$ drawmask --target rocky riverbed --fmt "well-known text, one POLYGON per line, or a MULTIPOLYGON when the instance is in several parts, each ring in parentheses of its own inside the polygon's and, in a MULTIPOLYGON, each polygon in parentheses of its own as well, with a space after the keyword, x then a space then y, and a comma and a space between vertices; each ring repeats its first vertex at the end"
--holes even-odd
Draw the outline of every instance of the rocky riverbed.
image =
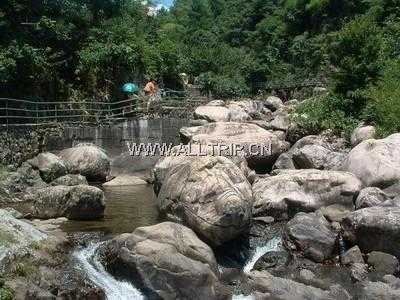
MULTIPOLYGON (((130 174, 114 177, 112 166, 116 161, 121 169, 122 156, 128 168, 129 158, 123 155, 111 160, 106 150, 92 144, 78 144, 56 154, 45 152, 25 161, 17 170, 2 172, 0 182, 0 299, 278 299, 400 299, 399 261, 400 253, 400 160, 400 133, 381 139, 375 139, 375 129, 370 126, 361 126, 355 130, 350 142, 324 132, 320 135, 305 135, 290 118, 298 101, 283 102, 275 96, 261 100, 215 101, 195 109, 193 125, 180 128, 179 135, 184 143, 190 143, 195 154, 206 148, 206 154, 187 156, 176 148, 168 155, 159 158, 148 176, 139 178, 130 174), (125 225, 119 230, 83 232, 83 224, 102 224, 111 215, 106 207, 114 205, 110 189, 135 186, 134 193, 131 204, 123 209, 137 205, 139 210, 147 205, 157 208, 158 213, 142 226, 133 219, 131 227, 125 225), (211 155, 210 146, 221 144, 237 144, 244 148, 256 144, 269 144, 269 153, 243 155, 221 152, 219 156, 211 155), (151 183, 155 195, 145 194, 151 183)), ((114 221, 123 223, 136 216, 125 214, 112 214, 114 221)))

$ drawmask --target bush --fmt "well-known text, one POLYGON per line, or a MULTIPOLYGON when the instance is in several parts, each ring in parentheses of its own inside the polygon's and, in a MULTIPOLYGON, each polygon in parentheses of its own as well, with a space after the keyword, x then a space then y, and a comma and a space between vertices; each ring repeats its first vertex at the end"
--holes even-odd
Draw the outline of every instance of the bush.
POLYGON ((318 98, 313 98, 305 101, 299 105, 293 117, 294 120, 302 130, 308 134, 318 134, 325 130, 332 129, 332 133, 339 136, 342 135, 347 138, 349 137, 352 131, 356 126, 358 122, 352 117, 347 115, 343 109, 349 105, 350 100, 337 96, 333 96, 325 96, 318 98))
POLYGON ((400 132, 400 88, 399 84, 400 80, 400 60, 388 62, 381 79, 374 86, 370 86, 364 93, 368 100, 367 106, 363 113, 363 119, 367 122, 373 122, 377 127, 377 134, 382 137, 396 132, 400 132))
POLYGON ((14 291, 5 285, 4 279, 0 278, 0 299, 3 300, 11 300, 15 299, 14 291))
POLYGON ((333 69, 332 76, 335 92, 348 97, 353 93, 364 88, 378 77, 382 61, 381 60, 384 48, 384 42, 381 30, 374 21, 367 17, 363 16, 348 23, 338 32, 330 36, 331 41, 329 47, 329 59, 333 69))
POLYGON ((199 76, 198 80, 198 84, 199 84, 203 93, 207 93, 210 91, 214 97, 219 98, 233 98, 240 97, 245 95, 250 91, 243 77, 239 76, 229 77, 231 76, 223 76, 215 75, 212 73, 204 73, 199 76))

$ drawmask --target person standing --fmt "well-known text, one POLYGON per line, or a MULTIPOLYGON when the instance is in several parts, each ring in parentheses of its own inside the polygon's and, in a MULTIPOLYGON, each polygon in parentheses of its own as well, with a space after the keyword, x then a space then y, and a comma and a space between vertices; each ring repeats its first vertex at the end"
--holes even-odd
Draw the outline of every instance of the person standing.
POLYGON ((146 85, 144 89, 144 91, 146 96, 147 104, 147 113, 149 113, 151 107, 156 100, 158 89, 156 81, 154 79, 150 79, 146 85))

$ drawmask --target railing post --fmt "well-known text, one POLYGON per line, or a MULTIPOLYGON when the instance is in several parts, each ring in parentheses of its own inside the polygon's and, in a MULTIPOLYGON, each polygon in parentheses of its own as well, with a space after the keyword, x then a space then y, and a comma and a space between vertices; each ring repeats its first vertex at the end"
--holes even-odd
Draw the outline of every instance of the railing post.
POLYGON ((38 125, 39 115, 38 104, 36 101, 36 125, 38 125))
POLYGON ((56 123, 58 123, 58 115, 57 108, 58 110, 57 105, 55 102, 55 111, 56 123))
POLYGON ((7 130, 8 132, 9 124, 8 109, 8 97, 6 100, 6 118, 7 130))

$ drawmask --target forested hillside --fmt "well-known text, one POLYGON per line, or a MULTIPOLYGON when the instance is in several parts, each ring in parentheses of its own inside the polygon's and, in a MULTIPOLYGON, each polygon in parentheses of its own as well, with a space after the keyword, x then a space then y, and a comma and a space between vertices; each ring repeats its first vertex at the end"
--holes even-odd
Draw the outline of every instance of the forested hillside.
POLYGON ((352 126, 359 119, 377 123, 383 133, 400 130, 398 95, 399 97, 400 1, 393 0, 176 0, 170 10, 161 10, 156 15, 148 13, 149 4, 131 0, 65 0, 49 1, 3 0, 0 5, 0 68, 1 96, 55 100, 92 98, 99 99, 116 99, 122 83, 129 81, 138 81, 151 76, 171 87, 179 86, 179 73, 185 72, 197 80, 205 91, 211 90, 216 97, 236 97, 254 94, 266 83, 300 83, 310 79, 317 80, 331 88, 332 94, 324 100, 305 103, 300 109, 299 117, 305 112, 313 117, 301 121, 313 131, 329 128, 340 131, 352 126))

